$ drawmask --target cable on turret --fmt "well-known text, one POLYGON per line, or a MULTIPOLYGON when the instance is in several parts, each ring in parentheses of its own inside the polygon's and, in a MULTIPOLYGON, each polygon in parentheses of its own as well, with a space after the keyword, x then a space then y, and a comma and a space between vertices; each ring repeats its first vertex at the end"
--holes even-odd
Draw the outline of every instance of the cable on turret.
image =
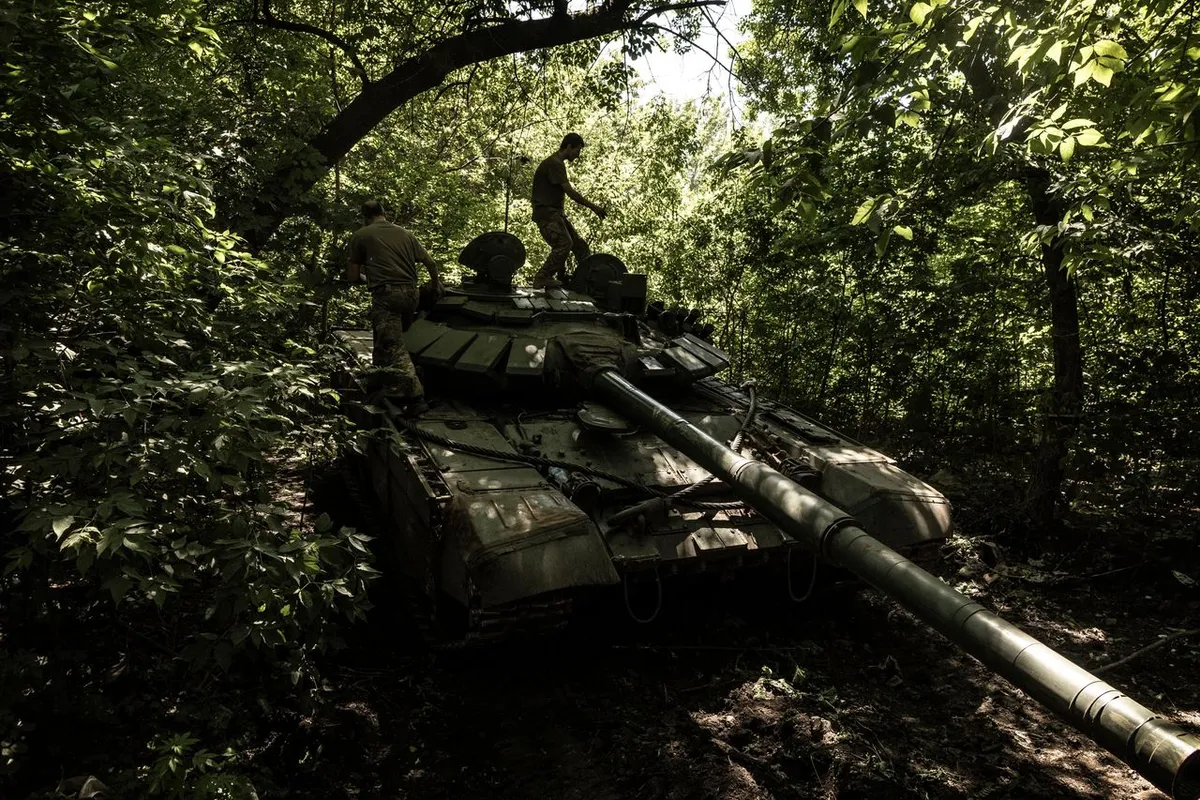
POLYGON ((628 572, 623 576, 622 580, 625 605, 627 612, 634 621, 641 624, 649 624, 655 621, 661 612, 663 600, 663 593, 662 578, 656 565, 654 570, 656 589, 655 607, 649 617, 644 618, 637 616, 633 609, 630 599, 629 587, 630 583, 628 572))
POLYGON ((804 595, 798 598, 794 592, 792 576, 792 557, 797 547, 789 547, 787 551, 786 568, 787 590, 789 596, 792 601, 798 603, 802 603, 808 600, 812 595, 816 585, 819 566, 819 558, 816 553, 811 553, 812 565, 810 579, 808 587, 804 595))

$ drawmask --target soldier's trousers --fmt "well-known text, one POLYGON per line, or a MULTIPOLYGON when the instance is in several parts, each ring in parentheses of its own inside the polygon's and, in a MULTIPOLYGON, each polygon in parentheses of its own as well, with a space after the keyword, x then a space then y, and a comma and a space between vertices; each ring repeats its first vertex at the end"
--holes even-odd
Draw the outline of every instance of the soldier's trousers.
POLYGON ((562 278, 566 276, 568 255, 574 252, 577 265, 590 255, 590 246, 579 234, 561 210, 540 208, 535 211, 533 218, 543 239, 550 245, 551 251, 537 275, 548 278, 555 277, 562 278))
POLYGON ((413 322, 418 303, 418 288, 412 284, 387 284, 373 288, 370 316, 373 328, 373 368, 367 382, 368 391, 384 390, 389 396, 400 399, 409 399, 423 396, 424 390, 403 340, 403 333, 413 322))

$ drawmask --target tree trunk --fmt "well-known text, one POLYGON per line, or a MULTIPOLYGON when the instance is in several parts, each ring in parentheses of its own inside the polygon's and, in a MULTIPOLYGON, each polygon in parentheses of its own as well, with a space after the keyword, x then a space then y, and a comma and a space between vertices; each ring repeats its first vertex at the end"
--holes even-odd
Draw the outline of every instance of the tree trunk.
MULTIPOLYGON (((1036 527, 1048 527, 1053 521, 1061 498, 1066 464, 1072 440, 1077 432, 1083 397, 1082 351, 1079 332, 1078 300, 1075 283, 1064 268, 1063 240, 1057 236, 1050 244, 1041 246, 1042 265, 1050 296, 1052 348, 1054 368, 1053 386, 1049 402, 1039 426, 1038 442, 1027 491, 1028 514, 1036 527)), ((1024 176, 1026 189, 1036 222, 1040 225, 1057 225, 1063 216, 1062 202, 1050 192, 1050 172, 1044 169, 1028 168, 1024 176)))
MULTIPOLYGON (((405 61, 380 80, 365 84, 361 92, 320 130, 306 145, 283 160, 270 177, 259 184, 253 195, 253 213, 226 221, 230 228, 244 236, 256 252, 288 216, 295 212, 303 197, 325 173, 392 112, 421 93, 442 83, 451 72, 465 66, 520 52, 542 49, 594 38, 639 25, 652 14, 649 10, 634 18, 626 15, 633 0, 622 0, 607 6, 596 12, 506 23, 456 35, 405 61)), ((679 7, 662 5, 654 14, 679 7)))

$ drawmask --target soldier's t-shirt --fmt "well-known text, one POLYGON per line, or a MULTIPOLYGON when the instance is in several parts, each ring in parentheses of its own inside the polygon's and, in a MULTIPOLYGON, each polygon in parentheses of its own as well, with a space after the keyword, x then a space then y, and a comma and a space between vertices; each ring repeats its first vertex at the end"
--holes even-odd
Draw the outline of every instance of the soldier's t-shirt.
POLYGON ((564 208, 565 186, 568 182, 566 166, 564 161, 551 155, 541 162, 535 171, 532 183, 532 195, 531 199, 535 212, 541 207, 561 210, 564 208))
POLYGON ((370 287, 386 284, 416 284, 418 280, 417 263, 429 258, 426 251, 413 235, 399 225, 386 221, 377 221, 361 228, 353 234, 349 243, 349 261, 363 266, 370 287))

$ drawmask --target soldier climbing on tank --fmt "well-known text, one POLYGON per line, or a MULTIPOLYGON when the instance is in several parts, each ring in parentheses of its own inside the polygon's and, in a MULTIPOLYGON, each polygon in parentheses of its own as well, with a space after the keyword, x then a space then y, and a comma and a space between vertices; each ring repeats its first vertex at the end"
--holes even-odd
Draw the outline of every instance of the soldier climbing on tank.
POLYGON ((425 264, 429 272, 432 292, 438 298, 444 294, 438 264, 410 232, 388 220, 381 201, 371 200, 361 206, 366 225, 355 232, 350 238, 347 277, 351 283, 366 282, 372 296, 370 316, 373 328, 373 366, 367 384, 372 401, 386 397, 402 405, 405 416, 417 416, 428 409, 424 396, 424 390, 401 335, 413 322, 419 299, 417 263, 425 264))
POLYGON ((591 253, 588 244, 577 232, 565 214, 564 197, 569 196, 577 203, 592 210, 600 219, 604 219, 607 213, 605 209, 587 199, 572 186, 567 175, 566 163, 578 157, 585 143, 580 134, 572 132, 565 136, 558 150, 540 163, 535 172, 532 183, 532 217, 541 235, 551 249, 542 267, 534 277, 531 285, 535 288, 558 288, 565 277, 568 255, 573 252, 578 266, 591 253))

